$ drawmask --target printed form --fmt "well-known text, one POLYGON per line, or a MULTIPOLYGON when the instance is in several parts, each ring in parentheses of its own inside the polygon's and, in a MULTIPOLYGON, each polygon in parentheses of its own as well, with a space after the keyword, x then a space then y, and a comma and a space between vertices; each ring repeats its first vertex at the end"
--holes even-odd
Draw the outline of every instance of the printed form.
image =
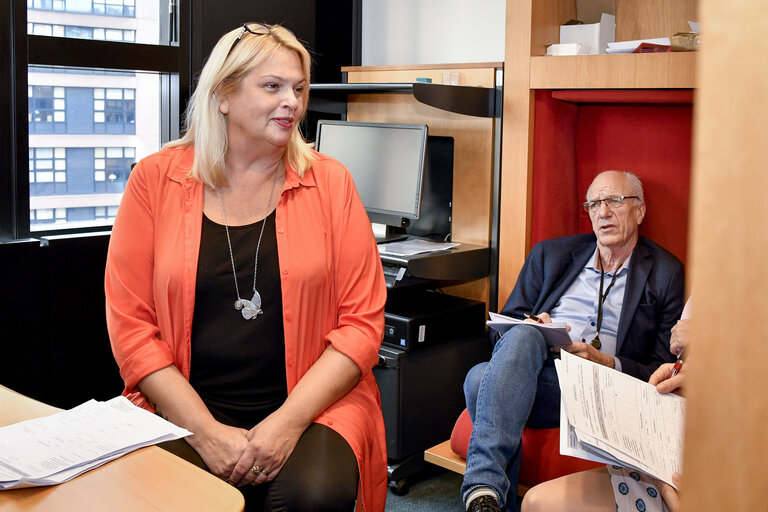
POLYGON ((121 396, 105 402, 91 400, 72 409, 55 414, 10 425, 0 429, 0 490, 33 486, 58 484, 139 448, 161 442, 180 438, 191 434, 156 415, 137 407, 121 396))
POLYGON ((634 467, 672 485, 672 474, 681 471, 685 399, 674 394, 660 394, 654 386, 630 376, 563 351, 556 364, 565 414, 561 414, 561 453, 591 460, 634 467))

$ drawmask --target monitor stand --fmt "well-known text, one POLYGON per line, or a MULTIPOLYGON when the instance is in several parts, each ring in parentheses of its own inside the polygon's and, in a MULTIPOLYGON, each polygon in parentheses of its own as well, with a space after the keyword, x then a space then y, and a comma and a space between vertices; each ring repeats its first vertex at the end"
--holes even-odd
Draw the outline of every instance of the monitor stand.
POLYGON ((398 232, 390 226, 376 223, 372 223, 372 227, 376 242, 378 244, 404 240, 408 239, 408 234, 404 232, 398 232))

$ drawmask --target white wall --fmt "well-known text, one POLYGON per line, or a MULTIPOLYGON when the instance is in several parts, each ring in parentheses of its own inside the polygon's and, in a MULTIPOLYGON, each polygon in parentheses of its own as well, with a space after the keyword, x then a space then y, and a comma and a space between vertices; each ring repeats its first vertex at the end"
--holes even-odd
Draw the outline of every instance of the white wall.
POLYGON ((486 62, 504 61, 505 0, 363 0, 362 25, 362 66, 486 62))

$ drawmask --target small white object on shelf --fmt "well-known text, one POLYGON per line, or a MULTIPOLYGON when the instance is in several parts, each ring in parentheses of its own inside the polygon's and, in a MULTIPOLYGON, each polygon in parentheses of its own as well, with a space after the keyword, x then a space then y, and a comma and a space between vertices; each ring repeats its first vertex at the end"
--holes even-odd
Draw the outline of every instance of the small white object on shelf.
POLYGON ((548 46, 546 55, 551 56, 562 56, 586 54, 590 54, 590 47, 591 46, 579 43, 568 43, 564 44, 553 44, 548 46))
POLYGON ((587 46, 589 54, 595 54, 606 53, 607 44, 615 40, 615 28, 616 30, 615 15, 602 13, 600 23, 588 24, 560 25, 560 44, 578 43, 587 46))

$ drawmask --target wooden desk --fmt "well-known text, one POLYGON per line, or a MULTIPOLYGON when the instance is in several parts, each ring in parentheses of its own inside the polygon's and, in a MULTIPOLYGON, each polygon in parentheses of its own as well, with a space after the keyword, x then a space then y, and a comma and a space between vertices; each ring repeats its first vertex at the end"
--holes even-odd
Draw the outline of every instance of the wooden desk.
MULTIPOLYGON (((87 511, 134 512, 140 511, 229 512, 242 512, 244 508, 244 498, 238 490, 201 469, 158 447, 152 446, 135 451, 59 485, 0 491, 0 512, 31 511, 87 511)), ((0 386, 0 426, 55 413, 60 410, 0 386)))

